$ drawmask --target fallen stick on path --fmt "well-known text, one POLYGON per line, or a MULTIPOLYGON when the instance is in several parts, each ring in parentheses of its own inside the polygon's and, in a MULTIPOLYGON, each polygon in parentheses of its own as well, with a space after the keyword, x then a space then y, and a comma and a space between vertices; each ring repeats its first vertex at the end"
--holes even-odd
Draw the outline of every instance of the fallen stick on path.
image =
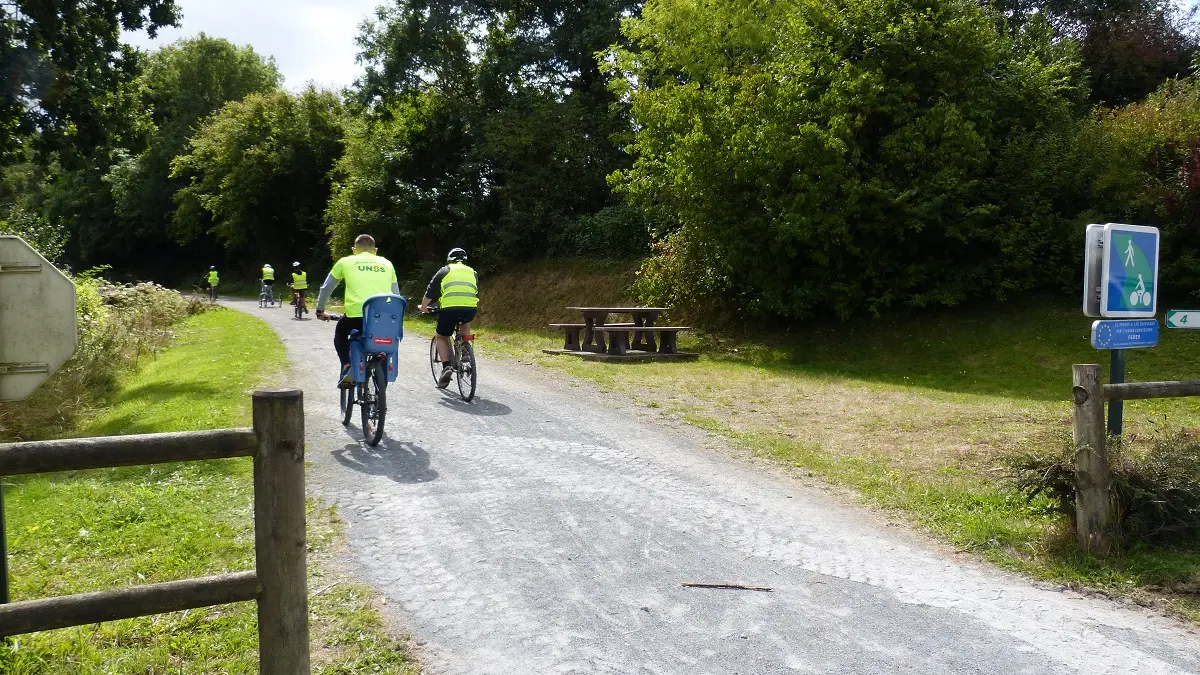
POLYGON ((772 592, 773 588, 769 587, 753 586, 738 584, 708 583, 692 582, 682 582, 681 586, 685 587, 700 588, 728 589, 757 591, 768 592, 772 592))

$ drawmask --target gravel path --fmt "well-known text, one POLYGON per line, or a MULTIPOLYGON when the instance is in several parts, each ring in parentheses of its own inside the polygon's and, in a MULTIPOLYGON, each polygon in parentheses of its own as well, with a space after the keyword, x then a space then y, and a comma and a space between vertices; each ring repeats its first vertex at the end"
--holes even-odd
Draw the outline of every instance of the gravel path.
POLYGON ((335 504, 347 522, 355 572, 386 595, 389 609, 425 645, 424 664, 430 673, 678 673, 683 674, 860 673, 1200 673, 1200 636, 1171 620, 1104 600, 1047 588, 971 563, 962 562, 823 493, 707 447, 700 434, 671 428, 622 407, 613 397, 509 361, 482 360, 479 398, 469 406, 433 388, 427 366, 428 342, 412 334, 402 345, 401 377, 390 389, 385 441, 376 449, 362 445, 357 420, 346 430, 338 420, 331 324, 294 320, 286 309, 259 309, 253 301, 226 303, 267 320, 282 338, 293 365, 289 384, 305 389, 311 492, 335 504), (773 587, 773 592, 682 588, 684 581, 739 583, 773 587))

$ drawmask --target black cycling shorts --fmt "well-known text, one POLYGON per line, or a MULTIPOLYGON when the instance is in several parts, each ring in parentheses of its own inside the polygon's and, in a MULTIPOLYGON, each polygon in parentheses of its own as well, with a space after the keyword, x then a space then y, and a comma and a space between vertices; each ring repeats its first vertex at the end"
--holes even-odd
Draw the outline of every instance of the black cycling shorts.
POLYGON ((457 307, 439 309, 437 317, 436 333, 440 336, 447 337, 452 337, 456 325, 460 323, 468 323, 474 320, 477 314, 477 308, 457 307))

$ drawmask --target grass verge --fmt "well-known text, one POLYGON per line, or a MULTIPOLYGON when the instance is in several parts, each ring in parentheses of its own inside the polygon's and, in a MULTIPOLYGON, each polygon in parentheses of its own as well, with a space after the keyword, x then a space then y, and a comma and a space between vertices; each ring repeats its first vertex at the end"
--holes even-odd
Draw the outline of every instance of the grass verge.
MULTIPOLYGON (((254 568, 251 465, 249 458, 7 479, 6 494, 12 596, 16 601, 254 568)), ((113 405, 80 430, 80 436, 180 431, 249 425, 249 391, 277 374, 286 361, 280 344, 265 323, 239 312, 215 309, 180 322, 175 344, 122 381, 113 405)), ((0 672, 12 675, 131 673, 248 673, 257 671, 257 630, 253 603, 236 604, 20 636, 0 651, 0 672)), ((338 574, 331 563, 330 549, 337 545, 339 524, 333 510, 309 503, 310 589, 315 673, 407 673, 417 671, 403 645, 387 638, 371 591, 338 574)))
MULTIPOLYGON (((1059 300, 1044 300, 1025 305, 941 313, 920 318, 811 326, 802 332, 761 337, 702 334, 681 339, 681 348, 702 352, 698 363, 607 364, 543 355, 542 348, 561 347, 561 337, 537 330, 478 322, 475 326, 480 352, 532 361, 628 396, 635 402, 729 438, 756 453, 832 483, 851 487, 865 500, 921 526, 957 548, 1034 577, 1126 597, 1200 622, 1200 543, 1169 549, 1134 548, 1106 558, 1077 553, 1065 521, 1049 500, 1027 501, 1006 483, 1000 459, 1005 452, 1060 443, 1070 429, 1070 364, 1108 360, 1088 345, 1089 320, 1059 300)), ((1200 336, 1181 331, 1165 333, 1159 347, 1129 354, 1129 381, 1192 378, 1200 336)), ((1166 430, 1200 428, 1200 405, 1194 398, 1126 402, 1126 431, 1134 446, 1166 430)), ((506 278, 492 280, 498 288, 513 288, 506 278)))

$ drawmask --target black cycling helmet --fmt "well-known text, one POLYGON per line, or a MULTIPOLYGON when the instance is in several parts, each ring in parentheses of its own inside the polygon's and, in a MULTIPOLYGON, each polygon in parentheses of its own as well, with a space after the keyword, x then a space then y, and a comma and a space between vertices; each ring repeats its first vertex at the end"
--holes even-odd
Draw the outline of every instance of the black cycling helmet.
POLYGON ((447 262, 454 261, 462 262, 468 259, 467 253, 464 249, 456 247, 456 248, 451 249, 447 255, 447 262))

